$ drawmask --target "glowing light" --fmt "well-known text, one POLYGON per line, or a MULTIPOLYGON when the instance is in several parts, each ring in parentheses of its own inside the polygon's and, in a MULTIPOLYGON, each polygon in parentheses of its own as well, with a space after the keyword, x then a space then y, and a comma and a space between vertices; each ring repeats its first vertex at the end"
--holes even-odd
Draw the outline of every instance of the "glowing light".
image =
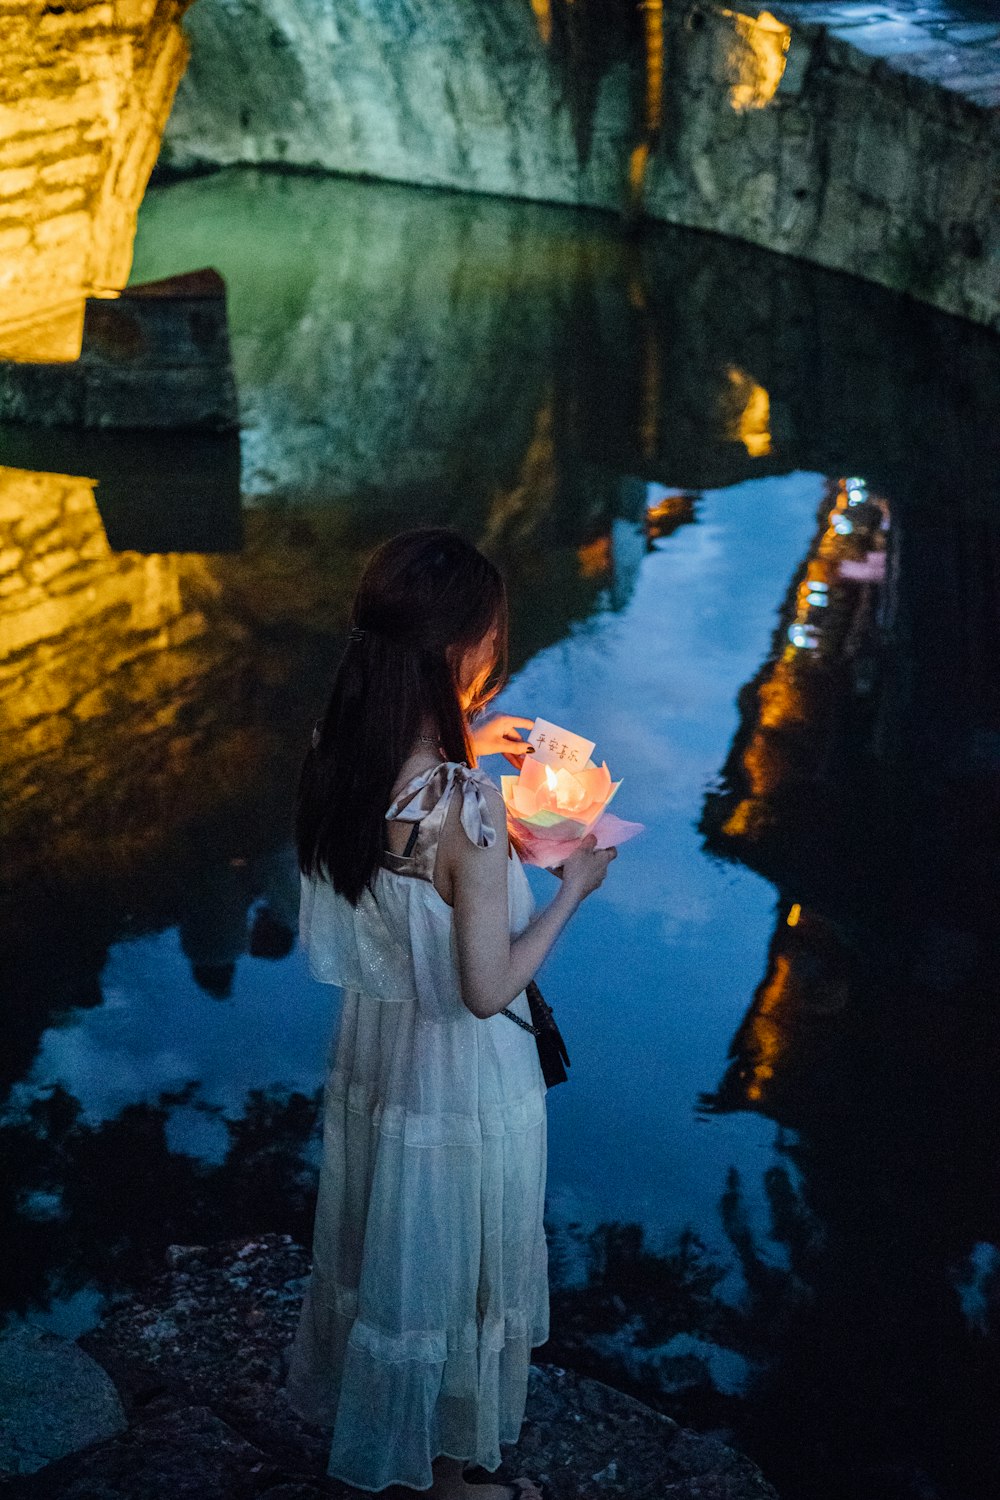
POLYGON ((730 106, 737 112, 765 107, 773 98, 784 74, 791 37, 791 30, 765 9, 755 18, 731 11, 722 12, 732 20, 737 39, 731 51, 729 60, 737 78, 730 91, 730 106))
POLYGON ((536 718, 530 739, 537 753, 524 759, 519 776, 503 776, 500 783, 510 825, 519 838, 522 855, 531 863, 554 867, 574 851, 581 838, 593 831, 598 839, 614 824, 615 842, 639 832, 641 825, 624 823, 604 815, 621 782, 613 782, 606 763, 596 766, 591 757, 593 742, 540 718, 536 718))
POLYGON ((723 833, 730 837, 739 837, 748 834, 752 829, 756 806, 752 798, 742 799, 723 826, 723 833))
POLYGON ((764 1088, 774 1078, 778 1061, 786 1046, 786 1034, 780 1016, 792 978, 792 967, 789 958, 783 954, 778 954, 772 971, 756 999, 750 1022, 750 1034, 755 1055, 752 1066, 752 1080, 747 1089, 747 1097, 754 1102, 762 1099, 764 1088))
POLYGON ((645 516, 647 527, 653 535, 667 535, 682 524, 694 519, 694 499, 689 493, 672 493, 668 492, 647 503, 645 516))
POLYGON ((645 127, 648 133, 653 133, 659 129, 662 118, 663 84, 663 0, 639 0, 644 20, 646 80, 645 99, 645 127))
MULTIPOLYGON (((785 616, 785 638, 767 672, 756 686, 756 706, 745 715, 750 732, 740 758, 741 775, 735 802, 721 826, 725 837, 757 839, 772 829, 779 814, 776 795, 785 781, 801 782, 807 758, 814 754, 813 727, 824 713, 822 665, 827 658, 836 663, 849 639, 848 631, 854 610, 853 595, 842 586, 845 579, 877 584, 885 577, 886 551, 869 549, 861 559, 854 523, 857 512, 848 513, 850 488, 865 487, 863 481, 840 479, 829 484, 834 502, 821 523, 793 598, 794 617, 785 616), (841 525, 850 526, 851 533, 839 531, 841 525)), ((887 502, 868 493, 867 500, 888 521, 887 502)), ((872 534, 868 521, 856 529, 865 540, 872 534)), ((868 544, 881 542, 876 532, 868 544)))
POLYGON ((770 429, 770 405, 768 392, 741 369, 730 366, 726 371, 730 389, 725 403, 727 414, 724 424, 724 435, 729 441, 741 441, 750 457, 760 457, 771 453, 772 441, 770 429))
POLYGON ((539 35, 543 45, 548 46, 551 40, 552 28, 551 0, 531 0, 532 9, 534 14, 539 35))
POLYGON ((645 60, 645 87, 643 117, 643 140, 630 152, 629 167, 629 188, 633 210, 638 209, 642 202, 651 147, 655 141, 661 127, 663 100, 663 61, 664 49, 663 0, 640 0, 639 8, 643 15, 645 60))
POLYGON ((577 550, 577 554, 580 576, 584 578, 599 578, 611 571, 612 563, 611 540, 610 536, 602 536, 587 544, 581 545, 577 550))
POLYGON ((533 757, 526 757, 519 777, 502 777, 503 791, 510 813, 520 821, 532 826, 549 827, 563 819, 576 824, 581 835, 602 813, 620 784, 612 782, 606 763, 599 768, 591 764, 576 771, 540 763, 533 757))
POLYGON ((801 905, 798 903, 794 903, 791 908, 786 919, 788 927, 794 927, 798 924, 801 914, 801 905))

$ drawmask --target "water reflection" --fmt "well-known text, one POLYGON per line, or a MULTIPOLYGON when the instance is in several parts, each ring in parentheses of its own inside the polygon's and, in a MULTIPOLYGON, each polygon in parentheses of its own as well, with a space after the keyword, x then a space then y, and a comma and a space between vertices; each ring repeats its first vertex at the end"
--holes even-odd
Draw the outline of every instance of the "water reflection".
POLYGON ((997 1211, 992 1081, 999 1034, 983 993, 996 964, 996 466, 997 341, 876 292, 740 247, 670 232, 624 241, 610 224, 535 206, 228 172, 153 192, 142 207, 135 278, 211 262, 226 276, 242 423, 242 516, 208 522, 197 498, 234 485, 233 447, 200 450, 184 524, 169 532, 161 449, 143 439, 56 451, 42 434, 2 435, 0 761, 6 817, 0 941, 7 960, 1 1213, 6 1230, 3 1306, 74 1330, 100 1315, 100 1297, 179 1242, 262 1228, 310 1234, 323 1054, 334 1022, 331 992, 308 981, 294 938, 296 889, 288 835, 295 776, 339 647, 352 588, 371 546, 406 523, 451 520, 499 559, 511 585, 515 676, 503 704, 581 728, 624 773, 620 811, 648 824, 543 976, 571 1045, 574 1084, 551 1102, 549 1213, 557 1313, 552 1351, 659 1398, 676 1415, 734 1429, 790 1497, 916 1494, 916 1470, 971 1495, 990 1440, 981 1371, 995 1346, 997 1211))

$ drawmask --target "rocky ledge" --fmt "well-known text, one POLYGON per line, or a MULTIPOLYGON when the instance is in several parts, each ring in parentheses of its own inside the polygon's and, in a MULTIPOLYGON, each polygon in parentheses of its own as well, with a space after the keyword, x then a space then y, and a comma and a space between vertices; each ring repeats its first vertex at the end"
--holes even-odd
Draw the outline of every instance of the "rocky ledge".
MULTIPOLYGON (((167 1271, 113 1306, 100 1326, 71 1344, 42 1335, 50 1365, 44 1419, 15 1400, 3 1447, 0 1495, 27 1500, 195 1500, 245 1500, 254 1495, 276 1500, 357 1497, 361 1493, 325 1476, 329 1434, 302 1422, 288 1407, 283 1390, 284 1353, 291 1341, 309 1268, 309 1254, 286 1235, 268 1234, 203 1246, 170 1246, 167 1271), (107 1436, 91 1436, 88 1446, 46 1462, 58 1448, 59 1411, 74 1405, 73 1378, 55 1375, 59 1344, 66 1344, 67 1372, 85 1358, 91 1392, 104 1371, 114 1386, 99 1396, 107 1436), (40 1427, 46 1430, 45 1458, 25 1456, 40 1427), (30 1433, 19 1435, 14 1429, 22 1418, 30 1433)), ((642 1500, 776 1500, 775 1492, 749 1460, 708 1436, 685 1431, 663 1414, 606 1385, 550 1364, 532 1366, 522 1438, 494 1479, 530 1472, 544 1485, 547 1500, 580 1500, 622 1496, 642 1500)), ((0 1336, 0 1387, 10 1375, 11 1335, 0 1336)), ((22 1327, 14 1336, 19 1358, 25 1355, 22 1327)), ((76 1401, 72 1431, 82 1431, 76 1401)))

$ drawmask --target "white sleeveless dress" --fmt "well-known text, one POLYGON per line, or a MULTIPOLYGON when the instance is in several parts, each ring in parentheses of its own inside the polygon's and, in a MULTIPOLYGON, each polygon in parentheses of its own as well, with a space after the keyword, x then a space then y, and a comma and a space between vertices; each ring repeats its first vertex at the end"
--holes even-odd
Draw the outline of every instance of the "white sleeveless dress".
MULTIPOLYGON (((446 761, 410 781, 386 816, 421 825, 410 857, 389 854, 355 909, 323 879, 301 877, 300 933, 314 978, 343 987, 341 1014, 330 1045, 323 1108, 323 1143, 310 1276, 291 1352, 286 1389, 293 1410, 316 1425, 333 1427, 327 1474, 367 1491, 397 1483, 424 1490, 433 1484, 432 1460, 441 1453, 495 1470, 501 1462, 500 1444, 518 1440, 525 1407, 530 1350, 549 1338, 548 1262, 543 1220, 546 1173, 546 1091, 533 1035, 502 1015, 480 1020, 462 1002, 451 911, 431 880, 438 839, 451 799, 460 796, 462 827, 473 842, 488 848, 498 835, 482 788, 494 784, 480 771, 446 761)), ((526 928, 534 906, 530 888, 515 850, 508 862, 508 904, 512 935, 526 928)), ((530 1022, 525 992, 510 1007, 530 1022)))

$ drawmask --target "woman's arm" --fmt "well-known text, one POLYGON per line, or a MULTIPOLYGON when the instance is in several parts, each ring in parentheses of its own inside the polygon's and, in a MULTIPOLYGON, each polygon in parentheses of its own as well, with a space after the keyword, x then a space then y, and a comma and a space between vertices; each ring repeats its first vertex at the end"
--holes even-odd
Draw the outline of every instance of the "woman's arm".
POLYGON ((519 936, 512 939, 509 931, 506 815, 501 793, 489 787, 485 792, 498 836, 491 850, 475 846, 461 828, 456 797, 445 821, 438 858, 446 858, 451 875, 456 941, 464 1002, 475 1015, 484 1020, 505 1008, 525 987, 535 974, 566 924, 586 895, 599 887, 617 850, 597 850, 591 834, 565 863, 559 892, 519 936))

